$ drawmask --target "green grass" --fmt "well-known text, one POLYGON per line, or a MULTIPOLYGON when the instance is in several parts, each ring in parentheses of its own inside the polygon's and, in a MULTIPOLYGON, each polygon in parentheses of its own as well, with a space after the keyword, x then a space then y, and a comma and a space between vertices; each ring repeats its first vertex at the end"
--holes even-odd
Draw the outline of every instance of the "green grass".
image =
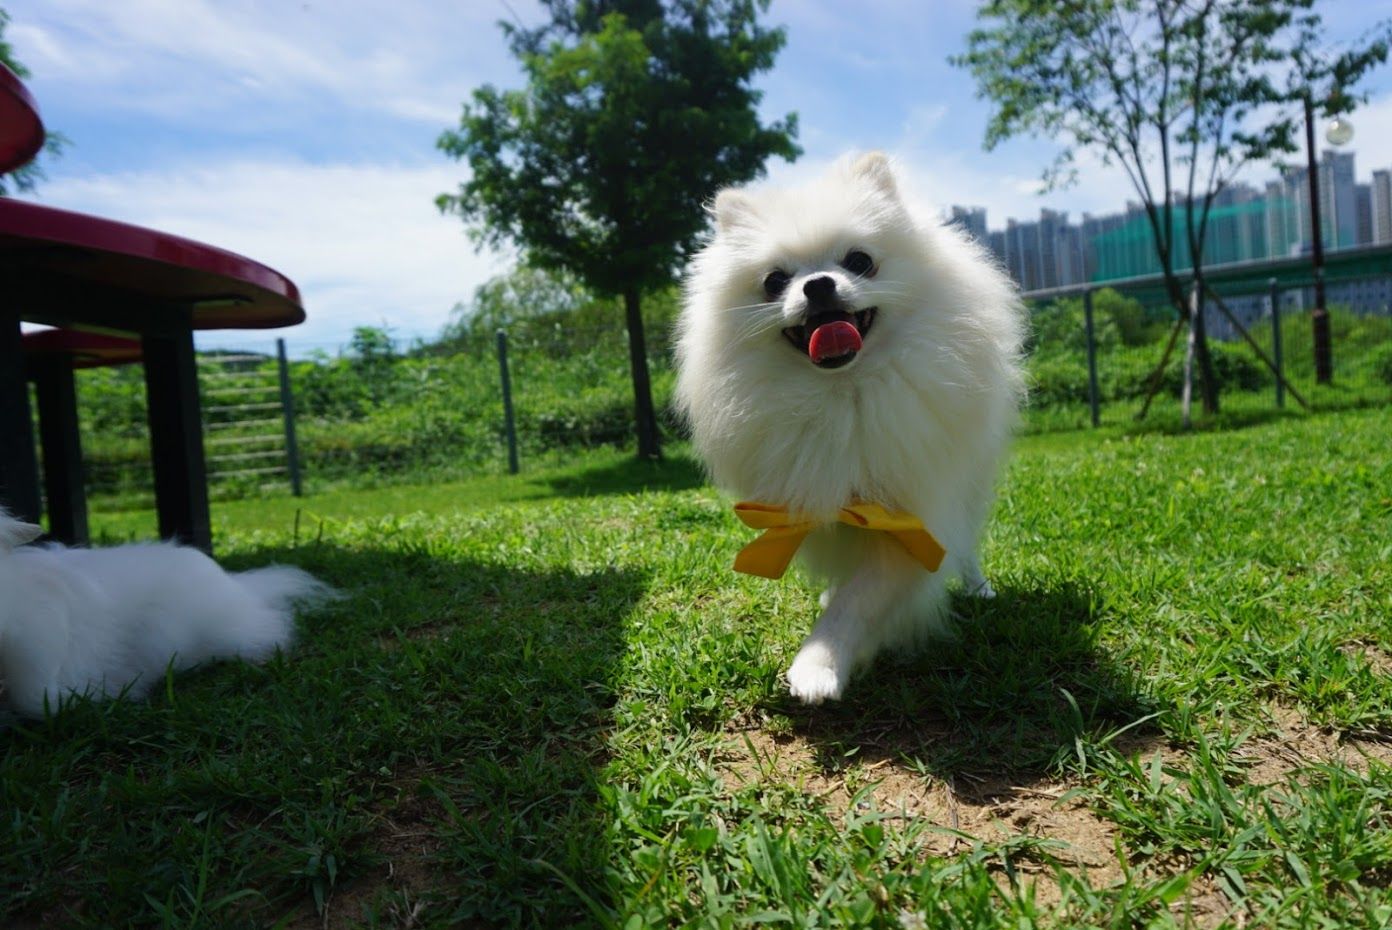
MULTIPOLYGON (((61 926, 786 926, 1075 927, 1117 926, 1377 927, 1392 921, 1392 625, 1392 407, 1302 417, 1238 418, 1196 433, 1060 432, 1022 438, 1005 480, 984 555, 999 598, 958 602, 959 639, 879 663, 836 705, 809 710, 789 701, 779 677, 815 615, 815 589, 796 577, 776 583, 734 575, 728 565, 746 533, 680 450, 656 467, 598 451, 562 468, 503 478, 217 504, 214 515, 218 552, 231 567, 293 561, 343 588, 349 597, 302 620, 299 646, 261 669, 229 664, 176 678, 149 703, 78 704, 57 717, 0 734, 0 926, 61 926)), ((97 516, 105 540, 150 534, 148 512, 97 516)))

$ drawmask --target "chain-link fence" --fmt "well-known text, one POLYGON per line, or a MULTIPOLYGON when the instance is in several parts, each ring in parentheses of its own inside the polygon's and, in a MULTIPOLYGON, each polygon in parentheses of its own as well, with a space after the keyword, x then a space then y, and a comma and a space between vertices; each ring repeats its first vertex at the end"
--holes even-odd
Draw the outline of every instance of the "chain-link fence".
MULTIPOLYGON (((244 348, 200 351, 197 357, 205 457, 210 498, 217 499, 240 497, 270 491, 299 493, 301 481, 298 459, 289 365, 283 340, 249 341, 244 348)), ((116 506, 153 507, 153 477, 144 374, 138 364, 88 368, 75 373, 85 489, 116 506)))
MULTIPOLYGON (((570 460, 578 450, 599 446, 634 448, 634 404, 626 328, 618 318, 605 326, 526 321, 510 325, 504 334, 512 418, 504 404, 497 332, 466 333, 431 345, 393 340, 380 331, 361 331, 352 344, 334 352, 300 350, 290 338, 283 395, 274 340, 249 341, 237 349, 199 352, 211 494, 218 498, 291 489, 291 450, 284 425, 296 427, 301 471, 311 487, 337 482, 365 485, 507 472, 514 457, 523 470, 570 460)), ((1023 429, 1034 432, 1101 424, 1131 424, 1148 402, 1147 422, 1162 426, 1179 421, 1187 343, 1173 307, 1157 297, 1139 301, 1099 287, 1087 299, 1082 292, 1029 301, 1032 327, 1027 360, 1032 390, 1023 429)), ((1292 285, 1275 292, 1275 327, 1272 292, 1222 293, 1206 307, 1212 365, 1224 412, 1263 415, 1282 407, 1315 409, 1392 402, 1392 318, 1386 305, 1356 309, 1333 287, 1329 299, 1333 376, 1328 384, 1316 381, 1310 288, 1292 285)), ((77 379, 89 493, 147 503, 151 484, 143 380, 138 366, 82 371, 77 379)), ((647 324, 647 353, 655 403, 666 439, 681 438, 672 407, 671 325, 655 319, 647 324)))
MULTIPOLYGON (((1328 409, 1392 402, 1392 316, 1386 303, 1375 302, 1386 286, 1360 288, 1360 282, 1345 282, 1331 289, 1326 302, 1332 377, 1317 379, 1314 298, 1312 286, 1271 283, 1259 290, 1215 288, 1205 296, 1203 311, 1213 379, 1217 387, 1220 410, 1232 415, 1264 415, 1283 408, 1328 409)), ((1202 368, 1174 305, 1157 293, 1140 300, 1100 286, 1028 300, 1033 325, 1030 348, 1031 400, 1025 423, 1033 431, 1109 423, 1128 424, 1142 418, 1164 426, 1182 417, 1186 380, 1191 384, 1194 415, 1201 409, 1202 368)))
MULTIPOLYGON (((300 351, 290 340, 283 392, 275 340, 251 338, 230 349, 223 333, 217 350, 199 350, 198 363, 210 495, 215 499, 290 490, 301 477, 312 487, 340 481, 361 485, 397 482, 410 477, 458 477, 508 471, 509 420, 504 409, 497 335, 491 332, 432 344, 391 339, 381 330, 369 330, 341 349, 300 351)), ((620 320, 609 326, 561 326, 528 322, 514 324, 506 333, 516 455, 523 466, 565 462, 578 449, 632 444, 634 407, 626 328, 620 320)), ((84 370, 76 374, 87 492, 115 506, 149 506, 153 499, 144 379, 139 365, 84 370)), ((670 439, 678 427, 669 409, 672 375, 668 327, 652 324, 647 341, 648 365, 661 427, 670 439)))

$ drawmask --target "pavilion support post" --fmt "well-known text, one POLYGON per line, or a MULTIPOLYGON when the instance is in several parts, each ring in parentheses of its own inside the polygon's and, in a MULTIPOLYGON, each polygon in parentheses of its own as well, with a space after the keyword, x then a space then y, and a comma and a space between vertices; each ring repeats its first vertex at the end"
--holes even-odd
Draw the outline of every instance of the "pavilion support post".
POLYGON ((27 522, 39 523, 42 508, 36 454, 19 317, 0 312, 0 505, 5 507, 16 517, 27 522))
POLYGON ((142 335, 149 425, 160 536, 212 553, 211 532, 196 363, 190 318, 186 314, 180 327, 142 335))
POLYGON ((58 541, 71 545, 88 545, 89 533, 78 419, 76 388, 71 356, 58 352, 40 360, 33 366, 43 458, 43 476, 46 495, 50 535, 58 541))

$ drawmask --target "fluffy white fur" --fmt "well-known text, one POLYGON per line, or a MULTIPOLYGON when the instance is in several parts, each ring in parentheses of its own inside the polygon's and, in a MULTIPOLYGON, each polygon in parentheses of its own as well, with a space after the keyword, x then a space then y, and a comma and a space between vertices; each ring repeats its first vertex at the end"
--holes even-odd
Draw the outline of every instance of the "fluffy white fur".
POLYGON ((258 661, 289 645, 293 632, 292 604, 323 600, 332 590, 298 568, 277 566, 229 574, 201 551, 171 544, 135 544, 96 549, 71 549, 56 545, 18 547, 38 537, 40 528, 0 513, 0 704, 21 716, 42 717, 46 705, 55 712, 68 694, 142 696, 163 679, 168 666, 178 672, 214 659, 234 658, 258 661))
POLYGON ((1020 357, 1024 316, 1014 285, 975 243, 952 227, 910 215, 887 157, 873 153, 839 163, 827 176, 801 189, 723 190, 714 202, 715 232, 689 269, 679 338, 677 396, 692 429, 694 445, 716 483, 736 496, 785 506, 830 524, 810 535, 799 554, 811 571, 828 582, 822 615, 786 673, 792 694, 809 704, 840 697, 852 673, 882 650, 945 631, 946 584, 961 576, 969 590, 990 594, 976 551, 1023 391, 1020 357), (837 294, 853 310, 879 308, 858 356, 845 368, 817 368, 780 333, 807 315, 803 284, 821 275, 834 278, 837 294), (948 551, 942 570, 929 574, 886 535, 831 523, 838 509, 857 498, 916 514, 948 551), (877 265, 873 274, 855 277, 839 265, 852 249, 867 252, 877 265), (792 277, 781 299, 767 302, 762 282, 776 268, 792 277))

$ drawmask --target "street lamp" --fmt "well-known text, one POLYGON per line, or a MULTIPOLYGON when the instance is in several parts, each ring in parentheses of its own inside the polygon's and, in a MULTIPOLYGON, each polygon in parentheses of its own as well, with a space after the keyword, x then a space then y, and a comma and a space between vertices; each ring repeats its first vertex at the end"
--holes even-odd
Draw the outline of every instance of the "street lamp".
POLYGON ((1349 121, 1340 116, 1336 116, 1328 125, 1326 129, 1326 138, 1332 145, 1341 146, 1351 141, 1354 136, 1354 128, 1349 121))
MULTIPOLYGON (((1307 170, 1311 212, 1312 258, 1314 270, 1314 306, 1312 319, 1316 382, 1325 385, 1332 382, 1332 352, 1329 316, 1326 304, 1324 276, 1324 260, 1319 195, 1319 181, 1315 147, 1313 100, 1308 90, 1303 97, 1307 150, 1307 170)), ((1331 145, 1340 146, 1350 141, 1354 133, 1351 122, 1337 115, 1326 128, 1326 139, 1331 145)))

